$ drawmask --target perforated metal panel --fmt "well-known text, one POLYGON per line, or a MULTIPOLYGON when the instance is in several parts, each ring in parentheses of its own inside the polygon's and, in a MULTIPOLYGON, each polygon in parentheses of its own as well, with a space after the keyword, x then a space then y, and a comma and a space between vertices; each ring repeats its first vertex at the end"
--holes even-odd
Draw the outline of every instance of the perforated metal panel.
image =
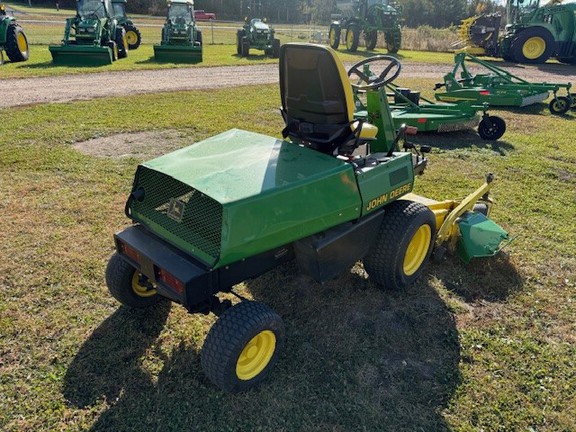
POLYGON ((135 189, 143 188, 144 198, 140 200, 132 199, 130 206, 134 219, 146 225, 148 220, 166 230, 173 236, 179 240, 177 245, 195 256, 198 249, 215 260, 217 260, 220 254, 222 225, 222 206, 216 201, 193 188, 171 177, 145 167, 140 166, 137 176, 138 183, 135 189))

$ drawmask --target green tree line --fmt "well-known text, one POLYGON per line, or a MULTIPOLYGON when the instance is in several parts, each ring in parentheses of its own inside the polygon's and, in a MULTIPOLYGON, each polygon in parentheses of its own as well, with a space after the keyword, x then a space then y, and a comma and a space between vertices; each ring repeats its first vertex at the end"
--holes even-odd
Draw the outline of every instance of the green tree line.
MULTIPOLYGON (((215 13, 218 20, 240 20, 247 16, 265 17, 272 22, 285 23, 312 23, 320 25, 328 25, 332 14, 338 13, 337 0, 195 0, 195 8, 215 13)), ((451 25, 456 25, 463 19, 481 13, 491 13, 499 9, 495 0, 396 0, 397 4, 401 5, 403 10, 402 16, 404 25, 413 28, 425 25, 437 28, 445 28, 451 25)), ((166 8, 166 0, 128 0, 126 8, 128 13, 151 14, 164 15, 166 8)), ((75 0, 59 0, 60 7, 75 7, 75 0)), ((30 0, 34 4, 53 5, 56 0, 30 0)), ((389 0, 367 0, 370 4, 376 2, 389 0)))

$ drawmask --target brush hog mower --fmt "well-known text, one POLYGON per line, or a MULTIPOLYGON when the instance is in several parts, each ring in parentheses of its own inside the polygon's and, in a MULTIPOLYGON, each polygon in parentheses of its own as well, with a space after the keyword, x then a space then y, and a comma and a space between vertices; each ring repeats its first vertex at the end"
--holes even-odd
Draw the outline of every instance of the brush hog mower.
MULTIPOLYGON (((457 104, 445 103, 436 103, 421 96, 419 91, 399 87, 391 81, 386 85, 387 95, 393 121, 395 127, 399 128, 403 125, 411 126, 417 128, 419 132, 446 132, 471 129, 477 127, 479 136, 486 140, 496 140, 503 136, 506 129, 506 123, 502 118, 489 115, 487 111, 488 104, 476 105, 466 102, 457 104), (483 112, 480 117, 479 112, 483 112)), ((393 70, 393 80, 400 75, 401 65, 397 58, 386 56, 376 56, 357 63, 362 69, 357 68, 349 71, 349 75, 358 75, 360 80, 368 82, 378 79, 378 74, 373 72, 387 67, 393 70)), ((356 117, 367 119, 368 110, 364 90, 354 90, 355 99, 356 117)))
POLYGON ((0 65, 4 63, 4 56, 3 51, 5 51, 8 58, 11 62, 19 62, 28 60, 29 56, 29 49, 27 37, 23 29, 17 22, 15 18, 6 14, 5 4, 0 4, 0 65))
POLYGON ((153 45, 154 53, 154 59, 158 61, 178 63, 198 63, 202 61, 202 52, 203 48, 201 31, 197 28, 194 16, 194 3, 190 0, 172 0, 168 2, 167 19, 162 29, 162 36, 161 45, 153 45))
POLYGON ((115 235, 116 251, 107 265, 106 278, 110 293, 127 307, 147 308, 166 298, 182 305, 190 312, 215 313, 219 318, 208 333, 201 352, 201 363, 206 376, 221 389, 231 392, 246 391, 266 378, 282 351, 286 334, 281 317, 261 302, 244 300, 234 305, 217 294, 233 291, 234 285, 260 275, 288 261, 296 260, 302 272, 320 282, 330 280, 362 259, 368 275, 377 284, 388 289, 402 289, 418 279, 433 249, 455 251, 465 260, 497 254, 509 234, 489 219, 491 178, 465 200, 435 201, 412 194, 415 176, 425 171, 427 147, 418 149, 406 142, 406 128, 395 128, 383 89, 389 80, 385 73, 365 86, 370 110, 367 120, 355 118, 352 87, 343 66, 333 50, 319 45, 291 43, 282 46, 280 53, 280 88, 285 126, 282 139, 242 130, 234 129, 139 165, 125 210, 133 225, 115 235))
POLYGON ((57 65, 86 66, 97 66, 111 64, 118 59, 128 57, 128 44, 124 28, 118 25, 116 20, 113 16, 111 0, 76 0, 76 17, 66 19, 64 35, 61 45, 50 45, 49 49, 53 59, 53 63, 57 65))
POLYGON ((552 91, 553 97, 549 104, 551 114, 563 114, 574 107, 576 94, 570 93, 571 83, 532 83, 527 81, 470 54, 460 53, 455 56, 455 65, 452 71, 444 76, 444 83, 436 83, 435 90, 445 89, 435 93, 435 98, 440 101, 457 103, 468 102, 480 104, 485 102, 491 106, 516 107, 522 107, 543 102, 549 97, 552 91), (472 74, 468 68, 466 61, 487 69, 489 73, 472 74), (565 90, 565 95, 560 95, 561 90, 565 90))

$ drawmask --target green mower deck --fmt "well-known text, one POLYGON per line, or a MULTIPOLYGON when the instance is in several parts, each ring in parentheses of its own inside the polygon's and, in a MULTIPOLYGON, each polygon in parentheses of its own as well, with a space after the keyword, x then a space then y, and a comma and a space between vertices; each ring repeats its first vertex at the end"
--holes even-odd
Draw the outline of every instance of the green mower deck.
POLYGON ((571 83, 531 83, 496 66, 480 59, 470 54, 460 53, 455 55, 455 65, 452 71, 444 76, 444 83, 436 83, 435 90, 445 87, 445 91, 435 93, 435 98, 440 101, 456 103, 465 102, 480 104, 486 103, 490 106, 509 107, 523 107, 543 102, 553 93, 553 98, 549 105, 552 114, 562 114, 568 111, 574 104, 574 95, 570 94, 571 83), (490 72, 473 75, 467 68, 466 61, 483 67, 490 72), (561 89, 565 89, 566 97, 558 94, 561 89))

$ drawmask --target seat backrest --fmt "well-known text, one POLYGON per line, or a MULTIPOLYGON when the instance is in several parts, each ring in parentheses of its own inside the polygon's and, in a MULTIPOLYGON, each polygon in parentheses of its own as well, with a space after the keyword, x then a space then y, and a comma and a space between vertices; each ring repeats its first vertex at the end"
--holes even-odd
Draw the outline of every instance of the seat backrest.
POLYGON ((331 48, 319 45, 299 43, 289 43, 281 46, 279 63, 280 69, 280 86, 283 114, 286 124, 284 135, 305 143, 323 152, 332 153, 344 142, 354 137, 353 132, 350 126, 353 120, 354 110, 354 103, 352 89, 346 72, 342 63, 331 48))

